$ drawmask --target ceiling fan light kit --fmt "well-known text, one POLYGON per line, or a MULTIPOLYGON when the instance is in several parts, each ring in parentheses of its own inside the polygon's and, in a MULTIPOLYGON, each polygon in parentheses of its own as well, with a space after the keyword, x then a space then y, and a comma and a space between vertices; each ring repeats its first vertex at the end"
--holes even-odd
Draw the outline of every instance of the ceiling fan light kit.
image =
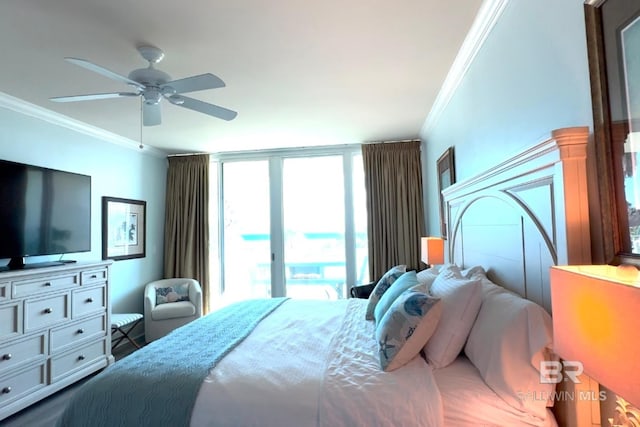
POLYGON ((86 60, 77 58, 64 58, 69 62, 112 79, 132 86, 137 92, 119 92, 53 97, 49 100, 56 102, 71 102, 136 96, 142 96, 142 105, 143 125, 148 126, 161 125, 161 116, 160 103, 163 98, 167 99, 171 104, 229 121, 237 117, 237 112, 212 104, 182 95, 184 93, 224 87, 225 83, 218 77, 210 73, 203 74, 176 80, 172 80, 169 74, 155 68, 154 64, 159 63, 164 57, 164 53, 161 49, 151 46, 139 46, 137 49, 141 56, 149 63, 147 67, 133 70, 126 77, 86 60))

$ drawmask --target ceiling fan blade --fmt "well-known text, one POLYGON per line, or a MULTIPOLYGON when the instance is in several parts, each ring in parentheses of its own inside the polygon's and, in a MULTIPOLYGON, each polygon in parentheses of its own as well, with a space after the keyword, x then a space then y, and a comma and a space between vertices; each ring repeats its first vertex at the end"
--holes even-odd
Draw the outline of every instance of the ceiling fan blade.
POLYGON ((212 104, 184 96, 175 95, 169 99, 173 104, 196 111, 228 121, 232 120, 237 116, 237 112, 212 104))
POLYGON ((177 94, 203 90, 224 87, 225 83, 218 77, 210 73, 207 73, 199 75, 168 82, 161 86, 161 88, 171 87, 177 94))
POLYGON ((75 58, 70 57, 66 57, 65 60, 69 62, 84 68, 102 75, 112 79, 118 81, 131 85, 140 89, 144 89, 145 86, 137 82, 119 74, 97 65, 93 63, 86 60, 75 58))
POLYGON ((52 101, 57 102, 70 102, 92 100, 108 99, 112 98, 127 97, 139 96, 139 94, 131 92, 116 92, 114 93, 108 93, 92 94, 80 95, 66 96, 54 97, 48 98, 52 101))
POLYGON ((143 101, 142 106, 143 104, 143 126, 153 126, 161 124, 161 107, 159 102, 153 104, 149 104, 143 101))

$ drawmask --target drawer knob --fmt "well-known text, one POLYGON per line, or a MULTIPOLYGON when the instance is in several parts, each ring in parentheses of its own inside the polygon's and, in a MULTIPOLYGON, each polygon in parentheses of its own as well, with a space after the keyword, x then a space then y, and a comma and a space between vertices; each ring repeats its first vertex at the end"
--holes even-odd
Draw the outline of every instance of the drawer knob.
POLYGON ((5 394, 7 394, 11 392, 12 390, 12 388, 8 386, 2 389, 2 393, 5 394))
POLYGON ((46 308, 43 311, 45 312, 43 313, 50 314, 53 312, 52 308, 46 308))
POLYGON ((84 333, 84 329, 82 328, 78 329, 77 332, 78 334, 82 334, 84 333))
POLYGON ((95 274, 91 275, 92 280, 93 279, 96 279, 98 277, 96 276, 98 275, 95 274))
POLYGON ((47 287, 51 286, 51 283, 49 282, 45 282, 43 286, 47 287))
POLYGON ((94 299, 93 301, 93 298, 90 297, 86 299, 86 302, 89 303, 93 303, 94 299))
POLYGON ((85 356, 83 355, 79 355, 78 358, 79 361, 85 360, 85 356))
POLYGON ((8 353, 2 356, 2 360, 8 361, 9 360, 12 358, 12 354, 8 353))

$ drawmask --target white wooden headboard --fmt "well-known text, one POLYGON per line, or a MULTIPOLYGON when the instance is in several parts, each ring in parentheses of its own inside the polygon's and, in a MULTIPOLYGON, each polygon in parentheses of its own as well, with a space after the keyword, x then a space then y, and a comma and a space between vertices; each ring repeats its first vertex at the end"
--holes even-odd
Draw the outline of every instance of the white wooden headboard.
MULTIPOLYGON (((551 313, 549 267, 556 264, 587 264, 591 263, 586 164, 588 127, 576 127, 554 130, 549 137, 504 162, 473 178, 453 185, 443 191, 448 232, 448 255, 450 261, 466 267, 482 264, 492 281, 537 303, 551 313)), ((554 412, 560 426, 578 426, 591 425, 592 414, 599 411, 598 402, 572 402, 565 400, 556 402, 554 412)), ((570 391, 571 384, 563 383, 560 388, 570 391)), ((588 385, 597 393, 597 383, 593 382, 588 385)))
POLYGON ((552 130, 550 137, 474 178, 454 184, 443 191, 448 232, 448 253, 450 261, 465 267, 481 265, 486 269, 491 280, 541 305, 551 313, 549 266, 557 264, 582 264, 591 262, 586 167, 587 126, 552 130))

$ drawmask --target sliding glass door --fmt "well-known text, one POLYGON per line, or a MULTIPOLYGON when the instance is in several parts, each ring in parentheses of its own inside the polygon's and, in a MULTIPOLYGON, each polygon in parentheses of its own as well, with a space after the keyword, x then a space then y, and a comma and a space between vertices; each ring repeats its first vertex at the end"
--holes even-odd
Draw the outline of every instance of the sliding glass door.
POLYGON ((344 195, 344 180, 342 155, 283 159, 283 203, 285 281, 287 296, 298 298, 337 299, 346 296, 345 200, 344 195))
POLYGON ((330 153, 312 150, 305 156, 301 149, 291 153, 270 153, 222 157, 217 162, 219 169, 217 187, 221 193, 212 199, 212 209, 218 212, 219 235, 214 238, 216 246, 216 258, 220 259, 220 268, 211 271, 219 271, 221 292, 213 297, 212 306, 219 306, 235 300, 274 296, 288 296, 294 298, 335 299, 346 298, 349 286, 368 281, 366 214, 362 160, 359 149, 352 148, 330 153))
POLYGON ((262 298, 271 296, 270 268, 271 264, 270 230, 269 169, 268 160, 224 163, 222 169, 222 203, 219 210, 221 215, 223 267, 222 294, 224 300, 233 301, 249 298, 262 298))

